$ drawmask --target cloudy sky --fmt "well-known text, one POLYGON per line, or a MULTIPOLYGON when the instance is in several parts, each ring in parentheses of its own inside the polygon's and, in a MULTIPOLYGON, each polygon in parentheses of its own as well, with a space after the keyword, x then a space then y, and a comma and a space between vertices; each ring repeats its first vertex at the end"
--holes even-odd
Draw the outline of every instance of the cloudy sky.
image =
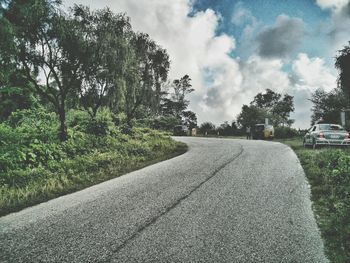
POLYGON ((307 101, 313 91, 319 88, 330 90, 336 87, 337 72, 334 67, 334 58, 339 50, 350 41, 350 5, 349 0, 237 0, 98 0, 65 0, 64 4, 67 8, 75 3, 87 5, 94 9, 107 6, 116 12, 126 12, 130 17, 134 30, 148 33, 159 44, 168 50, 172 63, 170 74, 171 79, 179 78, 186 74, 190 75, 195 91, 191 97, 190 108, 197 113, 199 123, 210 120, 216 124, 235 119, 243 104, 248 104, 257 93, 269 88, 277 92, 288 93, 294 96, 296 109, 294 115, 296 129, 309 127, 311 102, 307 101))

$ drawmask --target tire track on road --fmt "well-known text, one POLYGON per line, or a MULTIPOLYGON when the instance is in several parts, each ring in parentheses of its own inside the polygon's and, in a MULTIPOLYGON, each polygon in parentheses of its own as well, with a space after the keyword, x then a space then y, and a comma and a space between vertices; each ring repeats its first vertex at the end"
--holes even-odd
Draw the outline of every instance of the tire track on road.
POLYGON ((215 176, 223 169, 229 164, 236 160, 244 151, 243 146, 239 143, 240 149, 240 150, 238 154, 237 154, 226 162, 214 170, 214 172, 203 181, 196 186, 192 189, 185 195, 166 208, 161 212, 154 217, 147 220, 143 225, 136 229, 136 231, 130 236, 120 245, 113 250, 109 258, 101 262, 108 262, 110 261, 110 257, 116 254, 125 247, 145 230, 152 225, 158 221, 161 217, 165 215, 178 206, 181 202, 185 200, 189 197, 203 185, 215 176))

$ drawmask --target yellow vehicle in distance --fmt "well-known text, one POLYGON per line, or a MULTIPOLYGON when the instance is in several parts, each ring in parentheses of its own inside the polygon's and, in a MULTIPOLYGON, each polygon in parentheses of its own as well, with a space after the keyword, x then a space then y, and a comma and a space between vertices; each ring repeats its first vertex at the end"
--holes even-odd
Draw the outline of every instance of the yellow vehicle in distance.
POLYGON ((252 138, 258 140, 258 139, 263 140, 272 140, 274 137, 274 127, 271 125, 261 124, 257 124, 253 127, 252 132, 252 138))

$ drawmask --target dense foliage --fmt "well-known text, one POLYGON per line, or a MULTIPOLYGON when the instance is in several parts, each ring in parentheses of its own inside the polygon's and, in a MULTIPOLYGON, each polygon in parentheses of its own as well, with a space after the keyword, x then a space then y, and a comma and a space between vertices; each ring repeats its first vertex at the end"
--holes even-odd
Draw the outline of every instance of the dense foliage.
POLYGON ((197 121, 195 113, 187 110, 189 102, 185 97, 194 90, 191 85, 191 78, 187 75, 177 80, 169 81, 170 59, 168 53, 145 33, 133 31, 129 17, 125 14, 112 13, 108 8, 92 11, 87 7, 75 5, 67 13, 62 10, 60 0, 0 0, 0 214, 6 213, 116 176, 154 161, 167 158, 184 151, 184 145, 174 141, 165 133, 155 131, 149 128, 161 129, 168 131, 178 124, 186 124, 190 127, 196 127, 197 121))
POLYGON ((230 123, 226 121, 218 126, 216 126, 210 122, 205 122, 200 125, 198 130, 199 134, 204 135, 208 135, 227 136, 235 136, 244 134, 244 131, 242 134, 242 130, 238 129, 238 128, 235 121, 232 121, 231 125, 230 123))
POLYGON ((240 135, 241 133, 236 124, 234 121, 230 124, 226 121, 220 125, 216 128, 217 134, 221 136, 229 136, 240 135))
POLYGON ((212 134, 210 135, 216 134, 216 128, 214 124, 210 122, 205 122, 201 124, 199 128, 199 132, 204 135, 208 135, 212 134))
POLYGON ((309 183, 311 187, 311 198, 313 202, 313 210, 324 241, 327 257, 334 263, 346 263, 350 262, 350 205, 350 149, 339 149, 323 148, 319 150, 314 150, 303 147, 301 138, 281 140, 280 141, 290 146, 296 153, 303 167, 309 183))
POLYGON ((275 138, 280 139, 292 138, 297 137, 305 135, 304 134, 293 128, 286 126, 279 126, 281 127, 277 127, 274 129, 275 133, 274 134, 275 138))
POLYGON ((340 112, 345 109, 346 109, 348 104, 343 92, 341 89, 336 89, 328 92, 321 90, 316 90, 312 95, 311 100, 313 103, 311 122, 312 125, 321 119, 326 122, 335 123, 340 123, 340 112))
MULTIPOLYGON (((133 126, 135 119, 154 119, 175 117, 178 123, 184 123, 192 127, 196 126, 196 117, 193 112, 187 111, 188 101, 184 97, 193 91, 190 77, 186 75, 178 80, 168 82, 168 74, 170 67, 170 58, 166 51, 146 34, 132 31, 129 17, 124 14, 116 14, 107 8, 102 10, 92 11, 87 7, 76 5, 66 14, 60 7, 60 1, 44 0, 12 0, 1 6, 0 23, 0 109, 7 108, 0 115, 0 120, 6 119, 12 111, 32 107, 32 95, 49 109, 57 114, 59 122, 59 132, 61 141, 68 141, 67 110, 83 108, 94 120, 100 108, 107 107, 115 114, 125 113, 128 126, 133 126)), ((168 129, 168 124, 161 127, 168 129)))
MULTIPOLYGON (((321 231, 325 244, 327 255, 331 262, 338 263, 345 263, 350 262, 350 159, 350 154, 349 150, 332 149, 323 149, 319 151, 308 150, 303 148, 300 140, 296 141, 283 141, 289 145, 294 149, 298 156, 304 169, 309 182, 311 186, 313 206, 316 216, 317 222, 321 231)), ((346 110, 346 129, 350 130, 350 115, 348 109, 350 108, 349 95, 350 88, 349 84, 350 68, 350 46, 347 46, 340 50, 336 60, 335 66, 339 70, 338 87, 330 92, 326 92, 322 90, 316 90, 312 95, 311 100, 313 103, 311 125, 321 120, 325 122, 334 123, 341 123, 340 112, 346 110)))
POLYGON ((350 170, 350 156, 348 151, 336 150, 328 150, 319 152, 311 151, 303 151, 298 153, 300 159, 310 183, 312 186, 312 199, 314 203, 314 207, 317 217, 317 221, 325 241, 327 253, 330 260, 335 263, 345 263, 350 261, 350 170))
POLYGON ((336 60, 335 65, 339 72, 338 84, 341 89, 344 93, 347 99, 347 104, 350 105, 350 41, 349 44, 339 51, 338 56, 336 56, 336 60))
POLYGON ((263 93, 258 93, 254 98, 250 105, 243 105, 241 112, 238 116, 237 119, 238 124, 243 127, 251 127, 259 123, 264 123, 266 118, 268 118, 270 123, 274 125, 275 127, 283 125, 290 126, 294 121, 290 119, 290 113, 294 111, 294 107, 293 96, 286 94, 283 95, 275 92, 269 89, 268 89, 263 93))
POLYGON ((127 135, 122 133, 122 126, 115 125, 121 120, 107 109, 101 109, 96 113, 96 118, 92 119, 86 111, 72 110, 68 112, 67 120, 70 128, 68 129, 69 139, 64 142, 60 141, 56 131, 60 121, 55 113, 49 113, 43 108, 32 110, 23 110, 14 112, 7 121, 0 124, 0 215, 10 211, 54 197, 119 175, 127 171, 134 169, 154 160, 168 158, 185 150, 184 146, 172 140, 169 135, 146 128, 132 128, 127 135))

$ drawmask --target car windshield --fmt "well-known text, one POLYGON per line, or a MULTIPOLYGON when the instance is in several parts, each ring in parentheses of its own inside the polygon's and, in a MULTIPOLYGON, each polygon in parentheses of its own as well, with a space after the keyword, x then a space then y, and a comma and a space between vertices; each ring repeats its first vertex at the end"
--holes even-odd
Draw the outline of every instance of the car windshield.
POLYGON ((343 127, 339 125, 329 124, 320 124, 319 127, 320 130, 333 130, 337 131, 338 130, 343 131, 344 129, 343 127))

